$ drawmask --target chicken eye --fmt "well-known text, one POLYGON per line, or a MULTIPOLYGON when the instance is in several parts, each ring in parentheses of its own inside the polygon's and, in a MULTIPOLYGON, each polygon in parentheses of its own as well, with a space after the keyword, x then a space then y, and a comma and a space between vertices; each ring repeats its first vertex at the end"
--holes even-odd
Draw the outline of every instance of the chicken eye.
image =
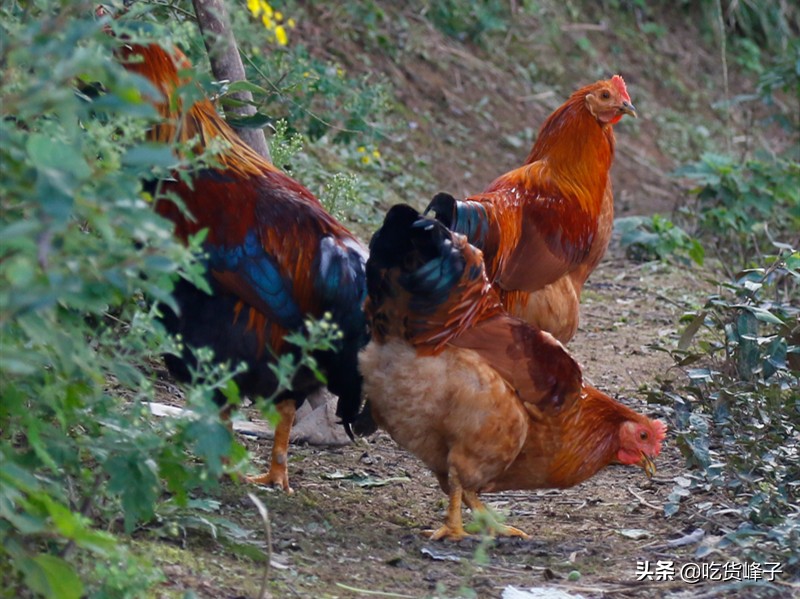
POLYGON ((640 438, 643 442, 644 441, 648 439, 648 433, 645 431, 641 431, 640 434, 640 438))
POLYGON ((610 94, 609 91, 605 90, 606 91, 603 91, 601 95, 602 99, 607 100, 610 98, 610 94))

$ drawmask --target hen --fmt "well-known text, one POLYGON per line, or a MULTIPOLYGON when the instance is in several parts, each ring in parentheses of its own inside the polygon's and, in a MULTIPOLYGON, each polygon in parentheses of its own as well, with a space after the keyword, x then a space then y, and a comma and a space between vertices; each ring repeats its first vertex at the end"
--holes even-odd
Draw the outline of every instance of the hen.
MULTIPOLYGON (((579 365, 555 338, 505 313, 485 273, 481 252, 436 221, 421 217, 414 209, 403 205, 392 208, 371 242, 367 271, 368 298, 365 309, 372 324, 372 342, 360 353, 359 362, 374 419, 399 444, 421 459, 433 472, 449 500, 446 523, 431 535, 435 539, 465 537, 461 513, 462 500, 471 510, 485 510, 478 496, 480 492, 514 489, 562 488, 581 483, 611 463, 638 464, 651 476, 666 428, 660 421, 647 419, 583 382, 579 365)), ((516 528, 499 526, 497 534, 527 536, 516 528)))
MULTIPOLYGON (((314 355, 326 376, 328 386, 339 398, 337 413, 348 430, 359 410, 362 383, 357 367, 357 353, 369 340, 362 306, 365 298, 364 249, 352 234, 326 212, 311 192, 244 145, 205 97, 185 106, 176 91, 188 82, 181 72, 191 67, 186 57, 176 49, 169 53, 158 45, 123 45, 118 53, 126 68, 147 78, 163 96, 152 101, 164 119, 151 129, 150 140, 168 143, 180 142, 193 145, 197 154, 214 145, 222 148, 215 165, 190 175, 177 172, 172 180, 157 182, 160 188, 156 211, 174 223, 176 235, 183 241, 206 228, 207 275, 211 295, 181 279, 173 293, 181 313, 166 310, 163 321, 169 332, 181 335, 188 349, 182 355, 165 357, 170 371, 179 379, 187 379, 195 360, 188 348, 211 347, 217 361, 246 362, 248 369, 236 379, 242 393, 253 396, 271 396, 279 384, 269 365, 293 349, 284 339, 288 332, 302 331, 306 317, 317 319, 328 313, 342 333, 337 350, 314 355), (185 211, 171 197, 183 201, 185 211)), ((322 384, 309 369, 301 369, 292 382, 292 388, 275 399, 281 417, 276 429, 269 472, 250 481, 278 485, 289 492, 287 465, 288 438, 297 405, 322 384)), ((221 406, 225 401, 220 393, 215 399, 221 406)))
POLYGON ((487 274, 498 290, 503 306, 512 314, 566 342, 573 337, 578 328, 580 294, 585 281, 605 253, 613 227, 613 199, 609 173, 615 150, 613 126, 626 114, 636 117, 623 78, 616 76, 579 89, 545 121, 524 165, 499 177, 482 193, 460 201, 447 194, 438 194, 428 207, 448 227, 467 236, 470 242, 484 252, 487 274))

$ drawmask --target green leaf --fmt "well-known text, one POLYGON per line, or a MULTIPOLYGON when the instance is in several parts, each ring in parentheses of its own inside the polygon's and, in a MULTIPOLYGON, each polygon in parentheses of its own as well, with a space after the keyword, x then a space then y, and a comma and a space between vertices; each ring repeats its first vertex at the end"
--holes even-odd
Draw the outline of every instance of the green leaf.
POLYGON ((193 440, 194 450, 198 456, 205 460, 212 472, 222 472, 222 458, 228 455, 231 446, 232 438, 230 430, 222 422, 210 420, 196 420, 187 427, 187 433, 193 440))
POLYGON ((125 166, 140 167, 153 167, 172 168, 177 164, 178 160, 172 150, 168 145, 152 143, 143 143, 129 148, 122 158, 122 162, 125 166))
POLYGON ((121 495, 126 531, 131 532, 136 522, 152 516, 155 502, 158 494, 159 486, 155 465, 151 460, 135 451, 112 457, 105 462, 104 468, 109 476, 108 491, 121 495))
POLYGON ((42 554, 32 558, 27 558, 17 562, 25 577, 25 581, 31 589, 49 599, 80 599, 84 592, 83 584, 72 566, 61 558, 47 554, 42 554))
POLYGON ((115 547, 117 543, 116 539, 111 535, 89 529, 89 522, 83 519, 80 515, 73 512, 65 506, 53 500, 50 496, 42 495, 40 499, 45 506, 52 520, 61 535, 73 540, 80 546, 101 555, 105 555, 115 547))
POLYGON ((268 95, 267 90, 257 85, 245 80, 229 83, 226 90, 228 93, 249 92, 259 95, 268 95))
POLYGON ((227 118, 228 123, 232 126, 238 128, 247 128, 260 129, 269 124, 272 120, 271 116, 256 112, 255 114, 248 116, 241 116, 229 115, 227 118))
POLYGON ((757 317, 749 311, 742 311, 739 315, 736 325, 736 332, 738 335, 738 348, 737 352, 738 364, 741 376, 746 380, 752 379, 760 365, 760 353, 756 339, 758 335, 758 324, 757 317))
POLYGON ((678 342, 677 347, 680 350, 686 350, 694 336, 703 324, 707 315, 707 311, 702 311, 694 317, 688 326, 684 330, 678 342))
POLYGON ((78 179, 84 179, 89 177, 91 170, 78 149, 65 143, 61 140, 52 138, 43 134, 35 133, 28 138, 27 147, 28 154, 36 167, 42 169, 53 169, 57 171, 69 173, 78 179))
POLYGON ((700 266, 704 265, 705 250, 701 243, 695 239, 690 240, 690 246, 688 252, 689 257, 697 264, 700 266))
POLYGON ((735 307, 743 308, 754 315, 757 319, 771 324, 784 325, 784 321, 767 310, 759 307, 747 305, 739 305, 735 307))

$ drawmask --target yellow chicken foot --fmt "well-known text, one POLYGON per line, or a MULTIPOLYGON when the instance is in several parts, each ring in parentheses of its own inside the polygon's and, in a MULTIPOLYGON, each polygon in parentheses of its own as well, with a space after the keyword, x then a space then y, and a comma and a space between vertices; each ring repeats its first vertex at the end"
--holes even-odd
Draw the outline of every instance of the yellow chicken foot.
POLYGON ((289 435, 294 421, 296 406, 294 400, 286 400, 277 404, 276 408, 280 415, 280 419, 276 427, 272 451, 270 468, 268 473, 255 476, 249 476, 245 479, 248 483, 267 485, 281 488, 288 493, 294 492, 289 485, 287 464, 288 456, 289 435))
POLYGON ((479 498, 476 492, 464 490, 463 493, 464 502, 471 511, 485 514, 490 525, 490 529, 493 534, 498 536, 519 537, 525 540, 532 538, 526 533, 521 530, 511 526, 501 524, 497 521, 492 513, 479 498))
POLYGON ((457 541, 472 536, 464 530, 461 511, 463 491, 455 469, 451 467, 449 473, 449 502, 445 524, 436 530, 427 530, 422 533, 434 541, 443 540, 457 541))

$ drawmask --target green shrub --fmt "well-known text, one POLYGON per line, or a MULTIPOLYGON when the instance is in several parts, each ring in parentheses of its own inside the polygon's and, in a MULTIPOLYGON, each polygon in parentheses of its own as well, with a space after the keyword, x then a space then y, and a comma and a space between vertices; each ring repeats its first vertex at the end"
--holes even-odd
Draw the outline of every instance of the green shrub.
MULTIPOLYGON (((702 494, 705 502, 692 508, 716 522, 725 522, 719 548, 739 549, 752 559, 783 562, 785 573, 800 574, 800 523, 796 509, 800 496, 800 311, 800 253, 785 248, 779 256, 768 257, 765 267, 744 271, 718 295, 710 297, 702 310, 685 315, 688 323, 676 348, 669 350, 676 363, 686 374, 685 383, 667 382, 654 396, 674 407, 677 443, 693 472, 679 479, 664 510, 672 516, 693 493, 702 494), (726 514, 723 520, 712 517, 724 508, 726 514)), ((707 545, 700 554, 715 548, 707 545)))
MULTIPOLYGON (((112 58, 115 39, 104 32, 91 3, 62 2, 6 3, 0 9, 0 62, 4 81, 0 94, 0 457, 0 581, 9 594, 54 597, 139 597, 162 576, 145 560, 133 557, 119 532, 130 532, 152 520, 159 510, 187 506, 192 493, 214 487, 224 470, 236 473, 247 463, 244 448, 236 442, 210 398, 217 388, 234 402, 239 399, 232 378, 239 368, 213 364, 210 352, 199 352, 194 384, 187 386, 186 404, 192 412, 181 418, 155 419, 147 404, 155 398, 156 362, 163 353, 180 351, 176 341, 166 336, 156 317, 161 303, 174 306, 170 293, 177 276, 202 284, 201 234, 186 248, 174 239, 171 224, 155 214, 141 181, 184 167, 195 168, 203 156, 179 164, 171 148, 144 143, 145 132, 157 115, 142 96, 152 88, 144 79, 130 75, 112 58), (102 82, 103 93, 97 96, 97 81, 102 82)), ((330 346, 337 334, 330 325, 311 323, 308 336, 296 335, 290 340, 301 347, 301 361, 282 361, 277 371, 287 387, 300 364, 315 368, 307 350, 330 346)), ((138 23, 115 22, 133 36, 144 35, 138 23)), ((170 36, 151 23, 146 33, 166 41, 170 36)))
POLYGON ((686 211, 688 218, 693 220, 699 235, 710 237, 715 247, 726 248, 726 262, 731 263, 729 251, 733 251, 738 264, 745 265, 750 256, 759 256, 762 248, 772 240, 785 238, 800 228, 800 163, 796 157, 758 156, 743 163, 729 156, 707 153, 699 161, 680 168, 675 174, 694 180, 697 185, 692 191, 696 198, 695 204, 686 211))
POLYGON ((681 228, 675 225, 666 218, 657 214, 650 217, 638 216, 627 217, 616 219, 614 223, 615 231, 619 233, 621 246, 626 249, 626 257, 636 261, 663 260, 675 255, 683 260, 686 256, 699 265, 703 264, 705 250, 697 239, 693 239, 681 228))
POLYGON ((485 34, 504 30, 507 26, 509 16, 507 3, 496 0, 483 0, 468 2, 461 0, 429 0, 425 5, 424 12, 428 19, 442 32, 461 41, 480 42, 485 34))

